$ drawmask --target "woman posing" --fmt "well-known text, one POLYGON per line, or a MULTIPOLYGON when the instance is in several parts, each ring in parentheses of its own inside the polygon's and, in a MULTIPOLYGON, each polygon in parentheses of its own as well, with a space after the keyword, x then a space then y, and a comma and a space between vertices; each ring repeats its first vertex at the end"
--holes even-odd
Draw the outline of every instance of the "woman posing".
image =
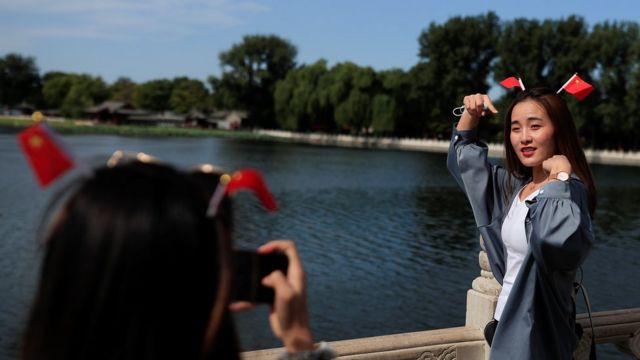
POLYGON ((478 140, 477 127, 481 117, 487 112, 498 113, 487 94, 469 95, 464 98, 464 112, 454 129, 447 161, 448 168, 469 199, 479 231, 483 238, 493 274, 502 287, 494 316, 497 321, 487 335, 491 348, 490 359, 570 359, 577 344, 575 329, 575 306, 572 295, 577 270, 586 258, 594 239, 591 220, 596 206, 596 194, 592 176, 579 142, 574 122, 564 100, 554 92, 545 88, 534 88, 519 93, 505 114, 504 129, 505 167, 491 165, 487 160, 487 146, 478 140))

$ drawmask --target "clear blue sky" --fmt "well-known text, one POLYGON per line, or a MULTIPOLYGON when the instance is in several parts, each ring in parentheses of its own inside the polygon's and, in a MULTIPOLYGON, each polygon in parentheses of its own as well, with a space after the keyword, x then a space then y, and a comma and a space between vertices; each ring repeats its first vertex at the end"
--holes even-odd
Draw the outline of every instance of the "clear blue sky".
POLYGON ((420 0, 379 1, 375 0, 310 1, 302 0, 79 0, 0 0, 0 56, 13 52, 35 57, 41 73, 54 70, 87 73, 101 76, 109 83, 121 76, 127 76, 137 82, 179 76, 187 76, 204 80, 210 75, 220 75, 218 55, 249 34, 275 34, 291 41, 298 49, 297 63, 310 63, 322 58, 328 59, 330 65, 346 60, 380 69, 396 68, 408 69, 418 61, 418 36, 431 22, 442 23, 452 16, 477 15, 492 10, 504 21, 519 17, 542 19, 551 18, 558 19, 573 14, 580 15, 591 25, 604 21, 637 21, 640 16, 640 0, 540 0, 536 1, 420 0))

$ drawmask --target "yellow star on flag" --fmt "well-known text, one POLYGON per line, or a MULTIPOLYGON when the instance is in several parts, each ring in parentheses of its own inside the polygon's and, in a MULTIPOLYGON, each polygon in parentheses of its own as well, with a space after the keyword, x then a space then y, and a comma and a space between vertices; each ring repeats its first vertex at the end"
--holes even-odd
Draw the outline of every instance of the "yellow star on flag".
POLYGON ((37 149, 41 147, 43 143, 43 139, 40 136, 34 135, 29 138, 29 144, 32 148, 37 149))

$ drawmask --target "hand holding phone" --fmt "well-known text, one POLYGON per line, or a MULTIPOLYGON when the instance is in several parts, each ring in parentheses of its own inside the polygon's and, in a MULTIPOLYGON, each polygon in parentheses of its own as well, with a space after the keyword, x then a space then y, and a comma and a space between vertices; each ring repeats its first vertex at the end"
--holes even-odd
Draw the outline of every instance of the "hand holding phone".
MULTIPOLYGON (((242 252, 234 252, 234 258, 243 258, 253 264, 257 263, 256 256, 260 258, 267 255, 285 256, 289 265, 282 272, 282 267, 265 265, 246 265, 252 268, 264 268, 256 272, 259 274, 266 272, 269 268, 276 269, 261 279, 261 286, 271 289, 275 296, 270 296, 271 304, 269 318, 272 330, 275 336, 281 339, 288 352, 295 352, 315 349, 310 329, 306 297, 306 286, 303 268, 294 243, 288 240, 276 240, 261 246, 256 253, 237 255, 242 252)), ((251 308, 257 303, 255 297, 249 296, 239 296, 250 299, 236 299, 243 291, 233 290, 235 301, 229 305, 232 311, 243 311, 251 308)), ((253 280, 247 281, 241 280, 245 285, 235 284, 234 287, 239 288, 246 287, 250 284, 256 284, 253 280)), ((254 270, 248 271, 244 270, 236 273, 255 274, 254 270)), ((236 260, 236 269, 240 262, 236 260)), ((249 290, 248 294, 255 293, 249 290)))
POLYGON ((232 301, 246 301, 252 303, 267 303, 272 304, 275 296, 274 290, 262 284, 262 280, 271 273, 277 270, 281 271, 283 274, 287 274, 288 264, 288 259, 286 255, 280 252, 276 252, 263 254, 256 252, 245 250, 234 250, 232 254, 233 258, 234 277, 231 297, 232 301))
POLYGON ((268 287, 273 288, 275 292, 275 298, 270 313, 269 318, 274 335, 282 340, 288 352, 295 352, 314 349, 314 344, 310 329, 306 296, 306 287, 304 271, 295 244, 288 240, 278 240, 267 243, 258 249, 258 253, 265 254, 277 252, 284 253, 290 262, 286 275, 278 271, 272 273, 261 282, 268 287))

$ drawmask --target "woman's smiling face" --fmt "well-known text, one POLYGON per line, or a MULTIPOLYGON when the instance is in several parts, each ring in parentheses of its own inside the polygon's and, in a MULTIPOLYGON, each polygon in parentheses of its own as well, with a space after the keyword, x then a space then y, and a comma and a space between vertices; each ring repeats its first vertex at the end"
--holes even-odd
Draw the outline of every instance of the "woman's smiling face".
POLYGON ((541 166, 543 161, 551 157, 556 153, 556 149, 554 135, 554 126, 545 109, 537 102, 533 100, 525 100, 515 105, 512 111, 510 138, 511 144, 521 163, 527 167, 532 167, 541 166))

